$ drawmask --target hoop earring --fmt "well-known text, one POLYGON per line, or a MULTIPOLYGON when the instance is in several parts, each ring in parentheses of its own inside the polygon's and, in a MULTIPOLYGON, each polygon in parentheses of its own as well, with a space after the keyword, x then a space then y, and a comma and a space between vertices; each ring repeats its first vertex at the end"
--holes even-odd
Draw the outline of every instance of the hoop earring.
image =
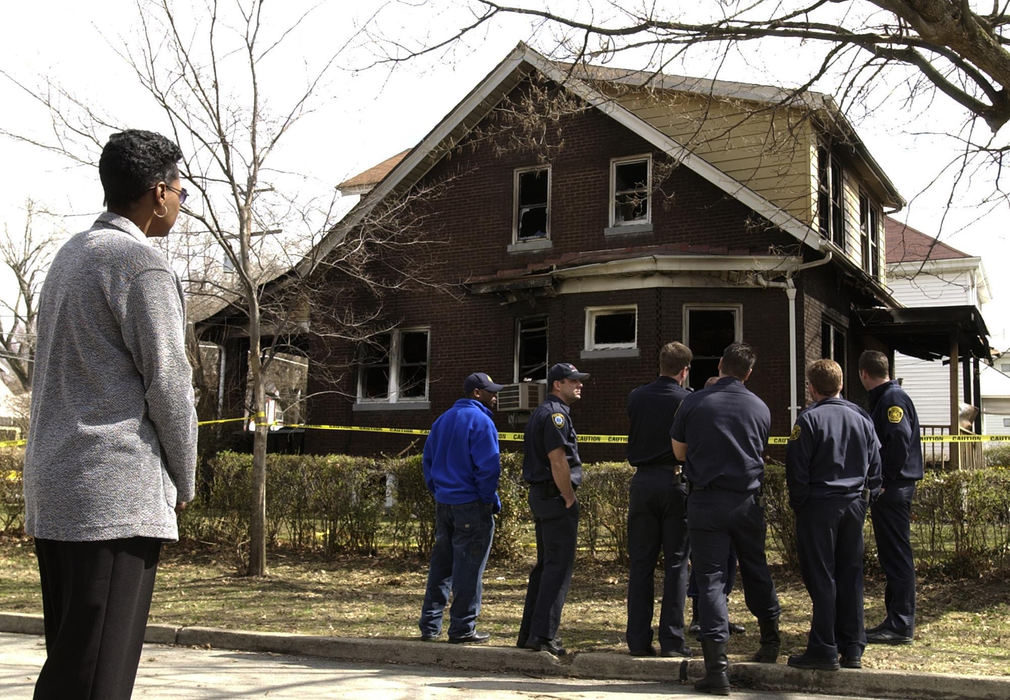
POLYGON ((154 216, 158 218, 163 218, 168 215, 166 214, 168 213, 167 204, 163 204, 164 211, 160 214, 156 211, 153 212, 154 216))

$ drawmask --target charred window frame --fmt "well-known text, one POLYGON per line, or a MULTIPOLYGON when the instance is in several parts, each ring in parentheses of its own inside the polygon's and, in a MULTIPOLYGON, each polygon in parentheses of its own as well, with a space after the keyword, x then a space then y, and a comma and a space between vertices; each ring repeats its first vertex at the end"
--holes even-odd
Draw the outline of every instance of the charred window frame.
POLYGON ((358 361, 357 404, 409 404, 428 401, 429 330, 421 328, 415 329, 398 329, 377 335, 359 346, 358 361))
POLYGON ((514 382, 530 381, 546 381, 548 369, 548 318, 544 316, 517 319, 516 325, 516 337, 514 382))
POLYGON ((617 357, 638 356, 637 334, 638 322, 637 305, 620 305, 622 306, 586 307, 585 337, 582 357, 597 357, 602 356, 617 357))
POLYGON ((711 377, 718 375, 718 366, 725 348, 735 342, 742 342, 742 307, 738 305, 690 305, 684 307, 684 327, 683 334, 684 342, 692 349, 693 357, 688 382, 693 391, 703 389, 707 380, 711 377))
POLYGON ((652 156, 645 155, 611 160, 610 180, 610 227, 618 227, 651 223, 652 205, 652 156))
POLYGON ((844 251, 846 241, 844 221, 844 210, 843 177, 841 163, 826 145, 820 145, 817 150, 818 180, 818 224, 820 235, 831 241, 844 251))
POLYGON ((550 217, 551 171, 550 166, 538 166, 514 170, 514 214, 513 243, 550 239, 550 217))
POLYGON ((821 358, 831 359, 838 363, 842 369, 843 377, 845 376, 846 364, 846 332, 840 325, 833 321, 828 319, 823 319, 821 325, 821 358))
POLYGON ((881 215, 880 208, 864 193, 860 193, 859 203, 860 228, 863 271, 875 278, 879 278, 880 270, 880 225, 881 215))

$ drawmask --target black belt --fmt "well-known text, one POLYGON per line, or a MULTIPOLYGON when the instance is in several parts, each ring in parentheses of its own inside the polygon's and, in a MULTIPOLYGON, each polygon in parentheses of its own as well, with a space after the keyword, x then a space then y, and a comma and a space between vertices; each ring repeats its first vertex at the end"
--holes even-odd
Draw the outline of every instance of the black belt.
MULTIPOLYGON (((555 496, 561 496, 560 491, 553 479, 549 481, 529 482, 530 487, 541 487, 548 495, 555 496)), ((577 491, 578 485, 572 482, 572 489, 577 491)))
POLYGON ((638 470, 649 469, 654 469, 658 470, 669 471, 675 474, 681 474, 683 469, 682 465, 676 464, 671 465, 669 464, 649 464, 645 465, 634 465, 638 470))

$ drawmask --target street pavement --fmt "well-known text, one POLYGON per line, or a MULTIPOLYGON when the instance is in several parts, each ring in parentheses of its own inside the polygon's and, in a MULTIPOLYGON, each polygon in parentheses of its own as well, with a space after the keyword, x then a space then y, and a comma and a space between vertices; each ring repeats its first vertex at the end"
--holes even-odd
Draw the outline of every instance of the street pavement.
MULTIPOLYGON (((372 699, 469 697, 488 698, 625 698, 635 695, 693 697, 691 684, 679 684, 680 660, 661 658, 637 658, 618 652, 577 652, 558 660, 546 652, 525 651, 508 644, 461 645, 396 638, 346 638, 149 624, 134 697, 167 698, 207 698, 260 697, 300 698, 331 697, 372 699)), ((876 670, 807 671, 788 667, 783 656, 776 665, 731 660, 730 671, 734 697, 751 698, 769 697, 756 691, 771 691, 773 696, 793 699, 835 697, 994 700, 1010 699, 1010 678, 876 670)), ((0 698, 27 698, 45 655, 41 615, 0 612, 0 698)), ((705 674, 701 658, 693 658, 686 669, 692 682, 705 674)))
MULTIPOLYGON (((691 693, 691 687, 668 681, 632 681, 566 678, 539 679, 513 673, 494 674, 416 666, 373 664, 302 656, 145 644, 133 698, 166 699, 257 698, 337 698, 355 700, 525 698, 579 700, 611 700, 665 696, 688 698, 709 697, 691 693)), ((45 658, 44 639, 33 635, 0 633, 0 696, 8 700, 31 699, 34 680, 45 658)), ((733 697, 752 699, 783 697, 775 693, 739 691, 733 697)), ((824 699, 828 696, 792 695, 787 696, 794 700, 824 699)))

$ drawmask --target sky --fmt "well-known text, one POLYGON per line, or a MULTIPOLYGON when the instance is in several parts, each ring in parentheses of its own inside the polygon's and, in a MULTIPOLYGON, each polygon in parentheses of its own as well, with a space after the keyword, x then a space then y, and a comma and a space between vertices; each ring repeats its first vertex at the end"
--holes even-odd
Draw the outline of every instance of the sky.
MULTIPOLYGON (((265 6, 285 23, 296 12, 315 7, 285 55, 280 48, 265 79, 265 90, 279 105, 315 63, 346 45, 310 113, 291 131, 277 156, 280 167, 309 175, 299 187, 329 194, 337 183, 417 143, 520 41, 547 46, 552 38, 543 31, 532 37, 529 23, 518 19, 499 23, 493 30, 476 34, 446 52, 399 65, 370 67, 378 51, 359 30, 376 12, 384 35, 398 40, 430 43, 445 36, 447 29, 470 19, 456 1, 398 3, 381 0, 307 2, 292 0, 265 6)), ((0 29, 0 69, 36 92, 49 80, 131 127, 159 130, 165 126, 162 116, 149 106, 130 69, 118 54, 138 37, 134 0, 106 0, 100 4, 64 0, 38 0, 7 5, 0 29)), ((995 301, 982 308, 997 347, 1006 342, 1010 326, 1010 278, 1000 270, 1010 251, 1007 205, 983 210, 967 195, 947 202, 948 189, 942 182, 918 197, 934 178, 939 162, 955 155, 950 141, 933 134, 960 120, 956 107, 939 98, 914 114, 894 100, 850 116, 861 138, 910 205, 895 216, 965 252, 983 257, 995 301)), ((86 227, 101 209, 102 195, 96 171, 33 147, 0 138, 0 221, 12 232, 24 229, 24 204, 28 197, 56 215, 37 226, 72 232, 86 227)), ((40 139, 51 139, 50 117, 45 107, 0 75, 0 128, 40 139)), ((748 82, 789 84, 796 61, 795 55, 769 52, 760 59, 738 57, 725 63, 720 77, 748 82)), ((700 63, 684 65, 684 74, 703 75, 712 67, 703 56, 700 63)), ((634 68, 631 56, 620 56, 612 65, 634 68)), ((562 0, 561 4, 580 9, 586 2, 562 0)), ((187 2, 172 3, 186 13, 187 2)))

